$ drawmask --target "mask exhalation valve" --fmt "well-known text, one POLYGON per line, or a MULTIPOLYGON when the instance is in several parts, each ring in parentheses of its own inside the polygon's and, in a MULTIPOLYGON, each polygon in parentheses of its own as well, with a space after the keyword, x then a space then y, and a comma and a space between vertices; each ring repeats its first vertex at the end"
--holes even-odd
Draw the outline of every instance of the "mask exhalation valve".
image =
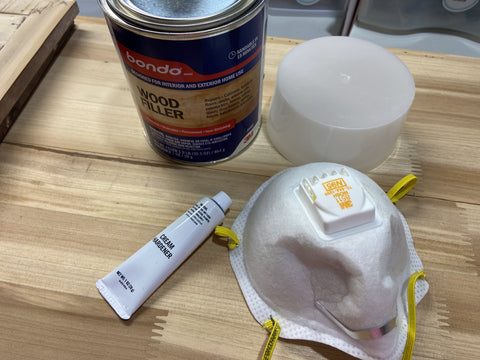
POLYGON ((322 231, 326 234, 332 234, 370 223, 375 220, 375 207, 366 195, 363 186, 344 168, 329 171, 321 174, 310 179, 306 177, 302 180, 298 189, 298 196, 312 221, 321 226, 322 231))

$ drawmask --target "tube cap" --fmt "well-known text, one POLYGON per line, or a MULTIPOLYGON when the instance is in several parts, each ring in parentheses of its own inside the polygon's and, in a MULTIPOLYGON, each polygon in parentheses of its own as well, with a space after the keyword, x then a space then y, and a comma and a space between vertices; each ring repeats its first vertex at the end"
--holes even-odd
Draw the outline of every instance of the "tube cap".
POLYGON ((212 198, 212 199, 222 210, 225 213, 229 208, 232 204, 232 200, 231 199, 225 192, 221 191, 212 198))

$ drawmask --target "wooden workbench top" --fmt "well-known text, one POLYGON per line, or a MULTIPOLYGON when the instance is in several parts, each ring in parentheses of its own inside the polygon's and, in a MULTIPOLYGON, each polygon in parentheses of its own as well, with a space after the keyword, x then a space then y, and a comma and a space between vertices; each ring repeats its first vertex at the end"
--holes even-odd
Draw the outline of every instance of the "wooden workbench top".
MULTIPOLYGON (((76 18, 77 28, 0 146, 0 358, 10 359, 259 359, 268 335, 250 314, 229 263, 227 247, 211 237, 155 293, 130 321, 121 321, 96 290, 95 281, 108 273, 201 198, 224 190, 233 198, 233 204, 223 224, 230 226, 255 190, 273 174, 292 165, 274 150, 268 140, 264 125, 254 144, 237 158, 214 166, 192 167, 177 165, 158 156, 147 145, 116 53, 105 22, 101 19, 76 18)), ((416 97, 396 150, 388 160, 369 174, 385 191, 407 173, 414 173, 419 179, 418 185, 397 205, 409 223, 431 289, 418 307, 417 339, 413 359, 480 359, 480 280, 480 59, 402 50, 393 50, 408 66, 416 81, 416 97)), ((280 340, 275 351, 273 359, 350 359, 339 351, 317 343, 280 340)), ((282 58, 298 41, 268 37, 266 51, 263 114, 265 124, 273 92, 276 68, 282 58)))

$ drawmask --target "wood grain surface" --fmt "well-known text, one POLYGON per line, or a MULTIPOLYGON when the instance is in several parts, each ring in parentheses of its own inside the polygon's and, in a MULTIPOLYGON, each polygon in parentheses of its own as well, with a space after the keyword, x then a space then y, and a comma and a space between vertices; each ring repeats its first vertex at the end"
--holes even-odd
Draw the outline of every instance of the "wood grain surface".
MULTIPOLYGON (((223 223, 229 227, 255 190, 272 175, 292 165, 274 150, 266 135, 265 126, 251 147, 238 157, 220 164, 204 167, 182 166, 161 158, 147 144, 122 70, 104 20, 79 17, 76 21, 77 28, 0 146, 0 353, 3 359, 260 359, 268 334, 253 318, 246 305, 228 260, 228 251, 221 239, 210 237, 153 295, 130 321, 120 321, 95 288, 95 281, 108 273, 201 198, 223 190, 233 198, 233 204, 223 223)), ((438 359, 476 359, 480 357, 479 303, 480 231, 480 59, 393 49, 409 68, 416 81, 416 98, 395 150, 388 160, 369 174, 385 191, 405 174, 414 173, 419 179, 418 185, 397 205, 409 223, 417 250, 424 264, 430 290, 418 307, 417 338, 413 358, 417 360, 438 359)), ((353 359, 335 349, 312 342, 279 340, 273 359, 353 359)), ((276 70, 280 60, 299 41, 268 37, 266 52, 263 109, 263 121, 265 125, 274 87, 276 70)))
POLYGON ((59 49, 66 40, 73 25, 73 21, 79 10, 75 1, 71 0, 66 1, 60 0, 0 0, 0 143, 14 122, 25 103, 47 69, 50 63, 59 49))

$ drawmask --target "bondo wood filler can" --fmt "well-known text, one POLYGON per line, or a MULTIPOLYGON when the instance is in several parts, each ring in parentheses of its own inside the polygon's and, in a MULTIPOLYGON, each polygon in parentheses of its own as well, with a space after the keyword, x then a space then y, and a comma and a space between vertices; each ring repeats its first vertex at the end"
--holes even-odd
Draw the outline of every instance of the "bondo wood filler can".
POLYGON ((261 103, 266 15, 265 1, 255 0, 98 0, 104 12, 111 34, 120 57, 123 62, 125 72, 135 103, 144 127, 146 138, 154 150, 175 161, 191 164, 209 164, 228 159, 238 154, 250 144, 258 133, 261 122, 261 103))

